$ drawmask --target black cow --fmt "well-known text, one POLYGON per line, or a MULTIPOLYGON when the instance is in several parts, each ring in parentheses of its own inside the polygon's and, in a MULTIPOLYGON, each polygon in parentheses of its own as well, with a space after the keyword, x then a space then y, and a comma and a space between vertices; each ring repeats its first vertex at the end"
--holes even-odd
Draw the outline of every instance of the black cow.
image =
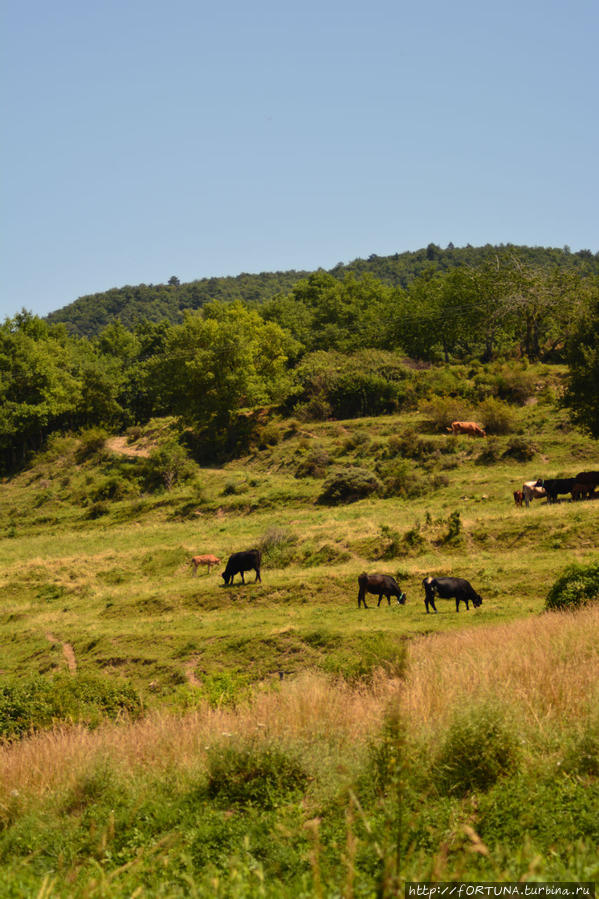
POLYGON ((545 489, 548 503, 556 503, 558 495, 568 493, 572 493, 576 483, 576 478, 563 478, 561 479, 539 479, 536 484, 537 487, 542 487, 545 489))
POLYGON ((588 494, 591 498, 594 494, 594 489, 599 486, 599 471, 590 471, 577 474, 575 478, 577 485, 581 485, 585 488, 584 492, 588 494))
POLYGON ((456 606, 456 612, 459 612, 459 605, 462 600, 465 604, 468 611, 469 607, 469 601, 471 600, 475 608, 480 606, 484 600, 476 593, 469 582, 463 578, 445 577, 433 577, 429 576, 423 580, 423 584, 425 591, 425 604, 427 615, 429 612, 429 604, 435 613, 437 612, 434 599, 436 593, 440 598, 447 599, 455 598, 456 606))
POLYGON ((233 584, 233 579, 236 574, 241 574, 242 583, 245 584, 244 576, 244 572, 251 570, 256 570, 256 582, 261 581, 260 571, 261 561, 261 552, 256 548, 251 550, 238 552, 231 555, 228 560, 225 571, 220 575, 224 578, 225 585, 233 584))
POLYGON ((394 578, 388 575, 377 574, 369 575, 363 572, 358 578, 359 587, 358 600, 358 609, 362 603, 366 609, 367 607, 365 596, 367 592, 378 596, 377 608, 379 607, 383 596, 387 598, 389 607, 391 596, 396 596, 399 605, 403 605, 406 601, 406 594, 402 591, 394 578))

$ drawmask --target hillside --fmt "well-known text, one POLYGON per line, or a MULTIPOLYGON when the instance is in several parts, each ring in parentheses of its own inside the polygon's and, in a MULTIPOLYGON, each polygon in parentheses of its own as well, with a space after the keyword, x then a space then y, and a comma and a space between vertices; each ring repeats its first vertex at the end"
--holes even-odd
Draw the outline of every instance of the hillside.
MULTIPOLYGON (((290 271, 284 272, 252 274, 243 273, 236 277, 206 278, 183 284, 173 277, 168 284, 128 286, 82 297, 46 317, 52 323, 64 322, 75 335, 95 336, 113 320, 117 319, 128 328, 134 328, 141 320, 179 322, 185 309, 198 309, 211 300, 229 301, 239 299, 249 302, 261 303, 279 294, 288 293, 296 282, 308 276, 309 272, 290 271)), ((451 245, 444 250, 431 243, 426 249, 387 256, 370 255, 367 259, 357 259, 347 264, 339 263, 330 271, 336 278, 343 278, 348 271, 360 276, 369 274, 387 286, 406 288, 417 278, 450 271, 463 266, 480 267, 498 252, 516 253, 523 262, 548 270, 559 268, 585 277, 599 274, 599 257, 587 250, 571 253, 566 249, 519 247, 510 245, 456 248, 451 245)))
POLYGON ((552 400, 560 370, 537 368, 534 393, 513 402, 506 432, 483 440, 451 436, 434 424, 431 408, 384 416, 324 422, 276 418, 264 426, 245 455, 218 468, 200 468, 190 461, 177 478, 157 451, 177 433, 173 419, 131 429, 126 443, 93 432, 54 437, 27 469, 0 484, 0 563, 2 658, 0 820, 0 875, 9 895, 114 897, 396 895, 404 879, 597 880, 599 745, 597 608, 571 614, 542 614, 547 591, 567 564, 597 562, 599 500, 515 507, 511 493, 527 479, 599 468, 597 442, 576 432, 552 400), (193 576, 190 555, 210 551, 221 558, 254 545, 263 550, 262 582, 223 587, 219 568, 193 576), (438 615, 426 614, 421 580, 428 574, 455 574, 469 579, 483 598, 482 607, 456 613, 454 603, 438 600, 438 615), (407 594, 407 604, 357 607, 357 578, 361 571, 385 571, 395 576, 407 594), (327 503, 325 486, 334 472, 379 479, 376 491, 354 502, 327 503))

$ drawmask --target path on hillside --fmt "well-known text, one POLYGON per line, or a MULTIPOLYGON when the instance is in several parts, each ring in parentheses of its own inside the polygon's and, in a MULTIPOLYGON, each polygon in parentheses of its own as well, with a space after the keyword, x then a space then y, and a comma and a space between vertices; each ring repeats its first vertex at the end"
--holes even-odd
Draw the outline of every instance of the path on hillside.
POLYGON ((134 445, 129 443, 126 437, 121 436, 111 438, 106 441, 106 448, 113 452, 132 457, 140 457, 147 458, 150 454, 150 449, 146 446, 134 445))
POLYGON ((70 672, 74 675, 77 671, 77 665, 73 647, 70 643, 59 641, 51 632, 47 632, 45 636, 48 641, 53 644, 58 644, 62 646, 62 652, 70 672))

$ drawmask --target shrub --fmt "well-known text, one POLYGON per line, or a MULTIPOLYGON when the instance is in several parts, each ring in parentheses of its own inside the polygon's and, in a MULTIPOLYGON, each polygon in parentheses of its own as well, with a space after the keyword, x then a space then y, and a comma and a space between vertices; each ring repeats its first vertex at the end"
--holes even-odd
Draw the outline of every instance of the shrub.
POLYGON ((307 773, 298 760, 276 745, 247 745, 216 746, 208 752, 208 778, 207 791, 210 798, 226 805, 256 806, 262 809, 273 809, 288 802, 304 791, 308 783, 307 773))
POLYGON ((320 478, 324 477, 331 461, 329 453, 323 447, 315 447, 298 465, 295 474, 295 478, 302 478, 307 477, 320 478))
POLYGON ((592 601, 599 600, 599 562, 587 565, 575 564, 567 568, 550 589, 545 602, 545 609, 550 610, 559 610, 576 609, 592 601))
POLYGON ((562 767, 565 772, 583 776, 599 777, 599 715, 587 721, 586 725, 575 737, 565 756, 562 767))
POLYGON ((509 405, 501 400, 489 396, 479 407, 478 416, 482 421, 484 427, 487 432, 493 434, 505 434, 510 432, 514 429, 515 423, 515 419, 514 412, 509 405))
POLYGON ((449 543, 454 544, 461 543, 463 539, 463 528, 461 520, 460 512, 457 510, 450 514, 447 521, 448 529, 442 540, 443 543, 449 543))
POLYGON ((247 677, 235 672, 224 671, 202 676, 200 690, 202 696, 213 709, 224 707, 234 708, 250 698, 251 692, 247 677))
POLYGON ((518 762, 517 740, 499 708, 490 704, 483 704, 457 713, 452 720, 435 762, 435 776, 441 791, 452 795, 463 796, 473 791, 487 791, 502 776, 514 771, 518 762))
POLYGON ((506 450, 504 452, 504 457, 511 458, 521 462, 531 461, 537 455, 538 449, 536 445, 525 438, 521 437, 514 437, 509 440, 506 450))
POLYGON ((322 492, 318 498, 318 502, 330 505, 353 502, 372 495, 381 491, 382 487, 381 483, 374 473, 369 470, 361 468, 348 468, 332 474, 324 483, 322 492))
POLYGON ((145 477, 145 484, 148 490, 153 490, 162 487, 169 491, 176 485, 192 478, 196 470, 194 465, 189 458, 186 450, 175 440, 168 440, 152 452, 146 464, 145 477))
POLYGON ((76 462, 80 463, 99 453, 105 446, 109 434, 102 428, 93 427, 81 432, 80 439, 80 443, 75 453, 76 462))
POLYGON ((79 674, 75 676, 58 675, 52 678, 36 677, 23 682, 4 682, 0 687, 0 738, 14 738, 33 730, 51 726, 57 720, 70 720, 96 724, 104 716, 115 717, 120 713, 138 714, 141 710, 140 697, 129 683, 116 684, 104 679, 79 674))
POLYGON ((476 459, 476 464, 483 465, 489 465, 499 462, 503 455, 501 445, 497 439, 492 436, 485 441, 483 448, 476 459))
POLYGON ((430 483, 417 472, 413 468, 406 460, 397 459, 379 466, 379 474, 382 479, 386 496, 401 496, 407 498, 413 498, 421 495, 430 489, 430 483))
POLYGON ((468 407, 463 400, 454 397, 438 396, 421 405, 421 410, 426 417, 429 425, 435 430, 445 430, 450 426, 453 421, 469 419, 472 417, 468 407))

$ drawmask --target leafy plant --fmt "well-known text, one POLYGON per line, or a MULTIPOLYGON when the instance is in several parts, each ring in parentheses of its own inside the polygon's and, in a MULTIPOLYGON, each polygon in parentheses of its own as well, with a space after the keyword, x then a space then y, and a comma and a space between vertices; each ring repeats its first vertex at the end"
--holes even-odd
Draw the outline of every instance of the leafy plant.
POLYGON ((559 610, 576 609, 590 602, 599 600, 599 562, 587 565, 575 564, 568 567, 552 586, 546 598, 545 605, 546 610, 559 610))
POLYGON ((224 805, 255 806, 264 809, 272 809, 288 802, 304 791, 308 783, 308 776, 304 768, 296 758, 276 744, 249 743, 245 744, 213 747, 208 754, 208 770, 207 793, 210 798, 224 805))
POLYGON ((501 776, 514 772, 518 763, 518 742, 513 729, 507 721, 504 713, 494 704, 475 705, 455 714, 435 760, 435 771, 437 783, 443 792, 458 796, 464 796, 473 791, 487 791, 501 776))
POLYGON ((369 470, 361 468, 348 468, 332 474, 325 482, 321 493, 318 499, 320 503, 330 505, 353 502, 372 495, 381 491, 382 487, 381 483, 374 473, 369 470))

